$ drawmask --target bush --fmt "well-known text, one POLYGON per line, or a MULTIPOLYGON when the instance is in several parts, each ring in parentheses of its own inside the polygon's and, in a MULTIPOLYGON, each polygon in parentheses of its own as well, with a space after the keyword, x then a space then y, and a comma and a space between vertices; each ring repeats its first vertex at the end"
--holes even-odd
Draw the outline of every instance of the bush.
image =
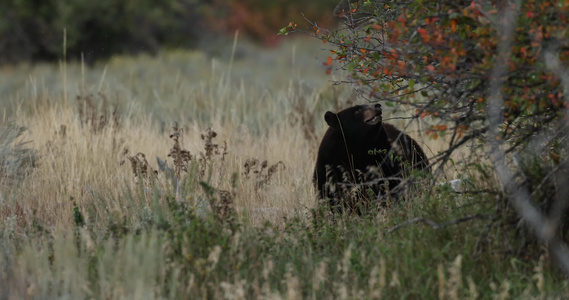
MULTIPOLYGON (((404 4, 396 1, 365 0, 349 3, 338 7, 337 13, 344 23, 339 30, 327 30, 314 23, 305 32, 332 45, 332 54, 325 63, 331 72, 335 67, 349 72, 348 80, 363 98, 395 108, 411 108, 410 122, 428 121, 426 135, 434 139, 447 135, 448 146, 431 160, 438 164, 438 175, 453 162, 451 154, 465 145, 472 145, 470 157, 477 151, 486 151, 500 184, 494 190, 499 196, 494 208, 496 215, 501 217, 505 236, 510 231, 517 231, 523 214, 523 224, 530 224, 530 230, 538 232, 538 238, 548 243, 557 239, 551 232, 562 231, 556 236, 568 241, 566 231, 569 221, 565 217, 567 188, 560 182, 567 182, 569 170, 567 120, 569 75, 566 71, 569 59, 568 6, 547 1, 516 2, 502 1, 483 3, 468 1, 412 1, 404 4), (515 155, 522 156, 523 160, 513 161, 515 155), (545 216, 550 217, 548 222, 543 221, 545 216)), ((292 23, 280 31, 284 34, 298 30, 299 25, 292 23)), ((569 265, 569 255, 563 260, 569 265)), ((525 231, 518 235, 525 239, 525 231)), ((478 162, 474 162, 480 168, 484 166, 478 162)))

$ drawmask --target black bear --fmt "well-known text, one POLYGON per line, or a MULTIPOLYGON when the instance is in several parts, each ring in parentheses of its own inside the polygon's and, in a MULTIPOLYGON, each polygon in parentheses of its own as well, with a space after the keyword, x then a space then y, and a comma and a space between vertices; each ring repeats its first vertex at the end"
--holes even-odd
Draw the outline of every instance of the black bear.
POLYGON ((390 124, 383 122, 381 104, 374 105, 359 105, 348 108, 337 113, 326 112, 324 118, 329 127, 324 136, 319 148, 314 175, 314 180, 321 199, 329 199, 332 211, 339 212, 342 208, 353 211, 371 199, 376 200, 379 196, 389 194, 397 197, 397 189, 402 177, 406 176, 411 169, 420 170, 429 168, 429 161, 424 152, 416 141, 390 124))

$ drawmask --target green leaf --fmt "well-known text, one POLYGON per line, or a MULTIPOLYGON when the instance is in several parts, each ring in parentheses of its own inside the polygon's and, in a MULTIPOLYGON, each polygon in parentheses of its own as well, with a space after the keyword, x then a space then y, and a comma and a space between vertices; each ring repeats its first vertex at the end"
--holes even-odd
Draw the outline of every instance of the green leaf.
POLYGON ((346 66, 346 67, 349 72, 353 72, 356 67, 358 67, 357 63, 354 61, 350 61, 346 66))
POLYGON ((74 201, 73 203, 73 214, 74 222, 77 227, 81 227, 85 225, 85 219, 79 208, 74 201))

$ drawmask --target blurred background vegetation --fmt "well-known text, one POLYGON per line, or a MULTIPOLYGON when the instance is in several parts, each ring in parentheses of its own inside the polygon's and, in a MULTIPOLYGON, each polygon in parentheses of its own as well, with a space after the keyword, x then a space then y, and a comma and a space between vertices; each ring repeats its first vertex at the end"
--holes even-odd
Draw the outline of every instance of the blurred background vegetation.
POLYGON ((299 0, 277 0, 273 1, 253 0, 127 0, 123 1, 103 0, 94 1, 72 0, 67 1, 45 0, 7 0, 0 3, 0 65, 25 61, 55 61, 63 57, 63 37, 65 28, 67 57, 73 60, 80 60, 82 54, 86 62, 90 64, 117 54, 157 53, 161 48, 186 48, 211 47, 211 42, 224 36, 233 34, 236 30, 265 46, 275 46, 280 41, 276 34, 278 30, 291 21, 302 21, 302 14, 311 20, 317 20, 325 26, 334 23, 333 12, 338 0, 317 0, 308 2, 299 0))

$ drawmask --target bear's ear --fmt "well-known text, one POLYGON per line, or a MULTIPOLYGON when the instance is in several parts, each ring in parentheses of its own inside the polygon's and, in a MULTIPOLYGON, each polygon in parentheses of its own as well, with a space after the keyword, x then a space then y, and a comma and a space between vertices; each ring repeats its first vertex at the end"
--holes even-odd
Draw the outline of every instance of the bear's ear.
POLYGON ((324 117, 327 124, 331 127, 338 127, 338 123, 339 123, 338 117, 336 114, 329 111, 327 111, 324 117))

